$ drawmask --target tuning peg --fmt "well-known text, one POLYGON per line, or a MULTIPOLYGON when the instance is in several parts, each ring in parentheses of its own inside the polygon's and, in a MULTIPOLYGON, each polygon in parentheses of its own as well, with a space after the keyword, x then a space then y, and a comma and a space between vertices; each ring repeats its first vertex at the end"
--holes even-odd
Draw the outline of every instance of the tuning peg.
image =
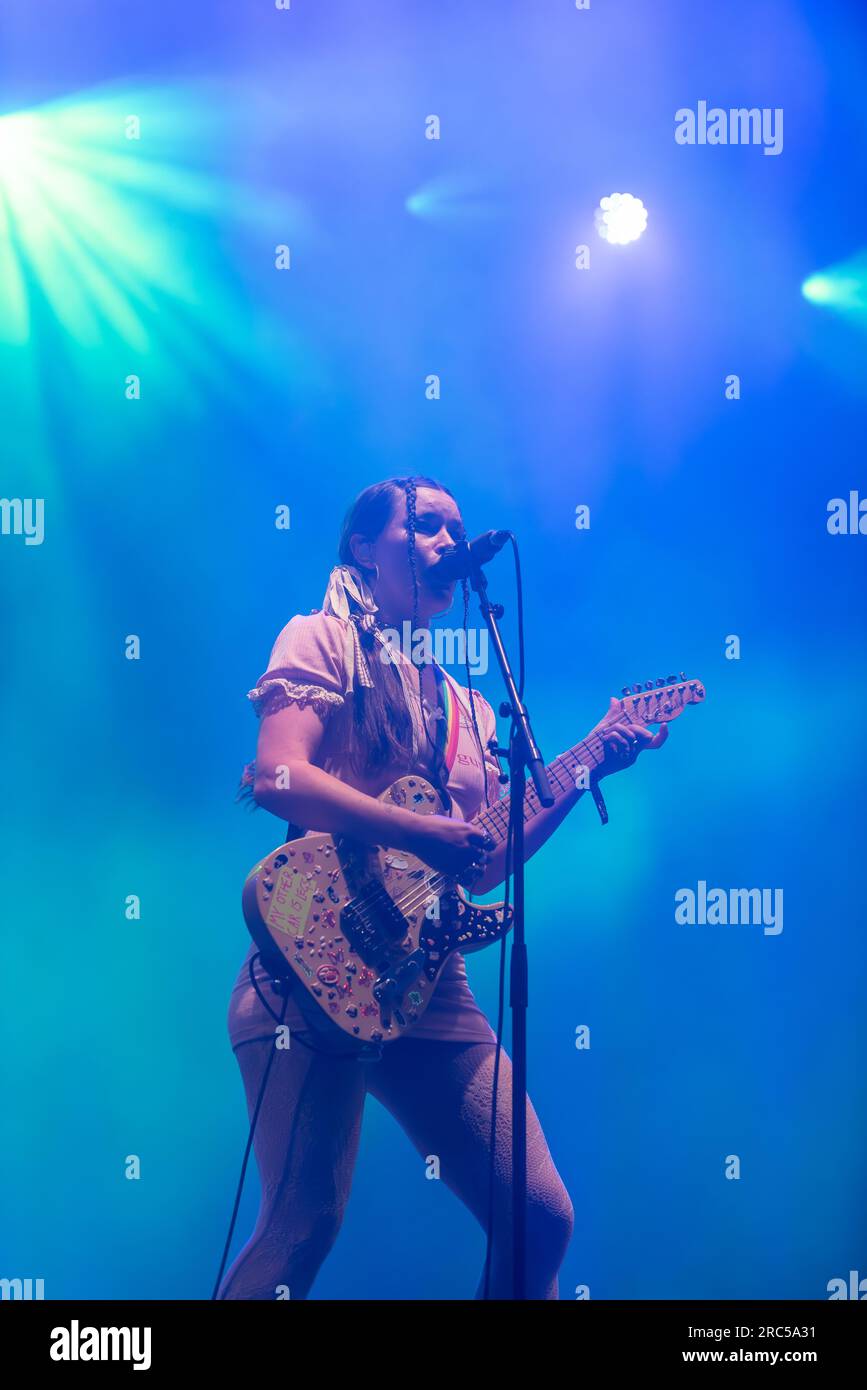
POLYGON ((657 686, 660 687, 665 685, 665 679, 660 677, 661 678, 657 678, 656 683, 657 686))
POLYGON ((641 683, 634 683, 633 688, 633 692, 636 694, 640 694, 643 688, 641 683))
POLYGON ((623 687, 621 693, 623 697, 629 696, 632 693, 631 688, 629 685, 623 687))
POLYGON ((651 690, 655 687, 653 681, 646 681, 645 684, 645 690, 651 690))
POLYGON ((679 677, 680 682, 685 682, 687 678, 684 671, 681 671, 679 677))
POLYGON ((672 674, 666 677, 666 684, 672 684, 676 683, 677 679, 676 675, 672 674))

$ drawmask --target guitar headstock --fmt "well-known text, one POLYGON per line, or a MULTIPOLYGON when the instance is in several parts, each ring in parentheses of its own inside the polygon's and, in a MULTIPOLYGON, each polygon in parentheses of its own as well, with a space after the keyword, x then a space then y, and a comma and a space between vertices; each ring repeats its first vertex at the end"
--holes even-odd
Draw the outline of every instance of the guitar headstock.
POLYGON ((677 718, 687 705, 701 703, 705 698, 705 688, 700 680, 688 680, 682 671, 678 677, 672 675, 632 686, 623 687, 620 699, 626 717, 633 723, 667 723, 677 718))

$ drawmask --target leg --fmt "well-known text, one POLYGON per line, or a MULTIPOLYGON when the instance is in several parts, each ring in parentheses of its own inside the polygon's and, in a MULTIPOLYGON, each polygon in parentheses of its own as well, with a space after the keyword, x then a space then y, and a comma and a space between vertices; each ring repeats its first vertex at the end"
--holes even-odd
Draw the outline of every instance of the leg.
MULTIPOLYGON (((354 1059, 328 1057, 305 1048, 293 1033, 290 1049, 276 1049, 256 1127, 254 1149, 261 1182, 261 1203, 254 1232, 227 1272, 218 1296, 223 1299, 275 1299, 280 1285, 287 1285, 291 1299, 304 1299, 323 1261, 336 1238, 349 1194, 360 1135, 365 1090, 363 1069, 354 1059)), ((240 1043, 235 1050, 246 1092, 248 1115, 252 1118, 268 1058, 274 1048, 273 1038, 240 1043)))
MULTIPOLYGON (((483 1043, 453 1043, 407 1038, 385 1047, 382 1061, 368 1069, 367 1088, 393 1114, 423 1157, 438 1154, 442 1178, 487 1230, 488 1223, 491 1115, 495 1046, 483 1043)), ((572 1203, 553 1163, 538 1118, 528 1098, 527 1107, 527 1296, 532 1299, 557 1299, 557 1274, 573 1230, 572 1203)), ((511 1259, 511 1063, 504 1049, 500 1051, 494 1164, 493 1231, 489 1294, 492 1299, 512 1298, 511 1259)), ((483 1297, 484 1273, 475 1297, 483 1297)))

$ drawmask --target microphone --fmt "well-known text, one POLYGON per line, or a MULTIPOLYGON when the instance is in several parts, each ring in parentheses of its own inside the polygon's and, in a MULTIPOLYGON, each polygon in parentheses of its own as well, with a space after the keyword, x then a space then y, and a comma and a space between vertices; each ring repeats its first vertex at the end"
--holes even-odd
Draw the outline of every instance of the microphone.
POLYGON ((475 569, 491 561, 511 536, 508 530, 488 530, 470 542, 462 541, 442 555, 441 559, 428 571, 433 578, 441 578, 449 582, 455 579, 466 577, 475 569))

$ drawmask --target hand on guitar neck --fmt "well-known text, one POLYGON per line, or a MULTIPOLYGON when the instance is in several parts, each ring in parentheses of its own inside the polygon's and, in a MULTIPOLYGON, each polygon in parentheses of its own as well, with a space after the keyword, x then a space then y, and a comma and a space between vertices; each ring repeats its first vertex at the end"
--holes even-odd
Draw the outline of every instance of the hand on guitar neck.
MULTIPOLYGON (((525 795, 525 855, 528 860, 546 842, 587 789, 574 774, 577 766, 588 770, 594 782, 633 765, 641 751, 660 748, 668 738, 668 724, 663 722, 655 735, 643 723, 633 722, 628 713, 629 702, 612 696, 608 711, 582 742, 556 759, 547 767, 555 804, 543 809, 531 785, 525 795)), ((442 816, 420 817, 412 848, 420 859, 441 872, 460 877, 465 886, 477 895, 486 895, 504 881, 509 797, 505 798, 469 824, 442 816), (485 846, 481 832, 490 834, 494 845, 485 846)), ((640 706, 633 712, 641 718, 640 706)))
POLYGON ((662 724, 655 736, 643 725, 630 722, 623 717, 623 701, 612 696, 606 715, 591 731, 587 741, 597 734, 603 743, 603 756, 596 766, 595 773, 597 780, 632 765, 642 750, 659 748, 668 739, 668 724, 662 724))

